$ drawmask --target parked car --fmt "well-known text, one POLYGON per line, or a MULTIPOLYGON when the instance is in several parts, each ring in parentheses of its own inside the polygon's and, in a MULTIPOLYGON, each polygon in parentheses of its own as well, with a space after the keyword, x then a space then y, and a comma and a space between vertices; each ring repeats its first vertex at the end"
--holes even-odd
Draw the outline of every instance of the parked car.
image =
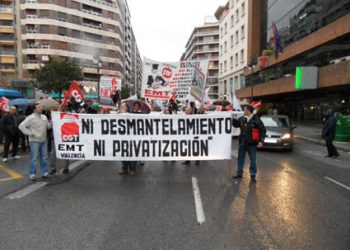
POLYGON ((295 126, 291 126, 288 116, 284 115, 268 115, 260 117, 265 126, 266 130, 266 137, 263 145, 263 149, 279 149, 288 151, 292 151, 293 149, 294 132, 295 126))

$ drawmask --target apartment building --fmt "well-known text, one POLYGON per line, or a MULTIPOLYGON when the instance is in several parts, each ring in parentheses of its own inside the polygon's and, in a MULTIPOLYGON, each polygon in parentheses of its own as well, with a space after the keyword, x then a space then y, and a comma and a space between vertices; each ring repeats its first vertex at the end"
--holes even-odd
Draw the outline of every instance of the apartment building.
POLYGON ((12 0, 1 0, 0 5, 0 85, 9 85, 10 81, 16 77, 16 47, 15 38, 16 40, 14 25, 14 6, 12 0))
POLYGON ((223 6, 221 6, 216 10, 215 15, 219 22, 220 35, 219 42, 219 94, 220 98, 227 96, 233 96, 235 91, 245 86, 245 79, 244 70, 248 63, 247 51, 248 43, 247 35, 248 35, 247 27, 248 17, 247 13, 248 7, 248 0, 230 0, 223 6))
POLYGON ((288 114, 295 119, 301 120, 320 119, 325 111, 330 108, 348 114, 350 102, 350 0, 344 0, 277 0, 271 1, 265 0, 259 1, 249 0, 249 19, 248 36, 249 40, 248 57, 258 58, 256 66, 245 71, 247 85, 236 92, 238 98, 251 98, 262 101, 269 106, 277 108, 280 112, 288 114), (317 67, 318 71, 317 78, 317 86, 311 89, 303 89, 303 86, 297 85, 296 72, 297 67, 305 67, 307 66, 317 67), (275 50, 274 41, 274 26, 278 32, 283 52, 268 54, 275 50), (260 63, 263 57, 264 62, 260 63))
POLYGON ((206 22, 203 26, 195 27, 186 45, 186 49, 181 58, 181 60, 194 61, 209 60, 209 66, 207 75, 206 86, 209 87, 210 85, 209 97, 213 99, 218 99, 219 85, 218 79, 219 75, 219 22, 206 22))
POLYGON ((121 13, 116 2, 104 0, 21 0, 17 2, 16 10, 17 14, 21 21, 17 22, 18 52, 18 60, 19 78, 29 78, 38 69, 40 64, 47 62, 49 58, 53 58, 61 60, 68 59, 83 68, 84 78, 82 85, 92 87, 96 90, 98 78, 102 75, 111 75, 123 78, 123 31, 121 25, 121 13))

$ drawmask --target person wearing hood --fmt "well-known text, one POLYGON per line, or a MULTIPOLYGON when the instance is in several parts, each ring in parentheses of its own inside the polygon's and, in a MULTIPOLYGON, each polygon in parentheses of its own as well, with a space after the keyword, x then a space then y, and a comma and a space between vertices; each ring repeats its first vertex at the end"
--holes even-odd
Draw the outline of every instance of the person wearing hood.
POLYGON ((328 153, 325 157, 336 158, 340 155, 339 154, 337 150, 333 144, 333 142, 335 138, 336 130, 336 125, 337 127, 336 121, 335 114, 333 110, 328 110, 325 115, 325 119, 324 126, 322 132, 322 138, 325 140, 328 153))

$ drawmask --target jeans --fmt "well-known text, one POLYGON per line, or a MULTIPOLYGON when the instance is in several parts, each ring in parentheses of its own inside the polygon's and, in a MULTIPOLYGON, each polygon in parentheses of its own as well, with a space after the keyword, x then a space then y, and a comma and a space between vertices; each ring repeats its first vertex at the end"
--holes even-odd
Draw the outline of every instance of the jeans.
POLYGON ((337 150, 333 144, 333 141, 331 140, 326 140, 326 145, 328 153, 329 158, 330 157, 335 156, 339 156, 339 154, 337 150))
POLYGON ((127 171, 129 170, 133 172, 136 172, 136 161, 122 161, 122 167, 123 171, 127 171))
POLYGON ((35 175, 36 173, 36 166, 40 156, 40 161, 41 171, 42 175, 43 175, 48 172, 48 157, 47 146, 47 142, 38 142, 33 141, 29 142, 31 157, 30 166, 30 170, 29 174, 31 175, 35 175))
MULTIPOLYGON (((57 160, 56 155, 56 151, 54 139, 52 139, 51 142, 50 160, 50 171, 56 171, 56 162, 57 160)), ((64 164, 63 169, 69 169, 69 160, 65 159, 67 160, 64 160, 64 164)))
POLYGON ((242 176, 243 176, 243 170, 245 163, 245 159, 247 151, 250 159, 250 175, 252 176, 256 176, 257 172, 256 157, 257 147, 255 146, 251 146, 239 145, 238 154, 237 164, 238 163, 237 175, 242 176))
POLYGON ((5 135, 5 140, 4 151, 3 158, 8 158, 8 154, 11 143, 12 143, 12 156, 16 156, 18 151, 18 147, 19 139, 18 135, 5 135))

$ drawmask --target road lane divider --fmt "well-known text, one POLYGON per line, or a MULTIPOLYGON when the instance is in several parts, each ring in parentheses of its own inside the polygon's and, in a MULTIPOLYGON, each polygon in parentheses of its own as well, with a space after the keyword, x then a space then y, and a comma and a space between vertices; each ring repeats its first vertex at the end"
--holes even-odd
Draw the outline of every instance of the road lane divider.
POLYGON ((340 186, 348 190, 349 191, 350 191, 350 187, 343 184, 329 177, 326 176, 323 178, 327 179, 327 180, 332 182, 338 185, 339 186, 340 186))
POLYGON ((202 202, 199 188, 198 183, 198 181, 196 177, 192 177, 192 182, 194 197, 196 211, 197 219, 197 220, 200 226, 202 224, 205 222, 205 216, 202 202))
POLYGON ((13 200, 16 199, 20 199, 34 192, 47 185, 49 183, 47 182, 39 182, 32 184, 20 190, 5 197, 7 199, 13 200))
POLYGON ((0 183, 1 182, 12 180, 21 179, 24 177, 22 175, 2 165, 0 165, 0 170, 4 172, 11 177, 5 178, 0 179, 0 183))

